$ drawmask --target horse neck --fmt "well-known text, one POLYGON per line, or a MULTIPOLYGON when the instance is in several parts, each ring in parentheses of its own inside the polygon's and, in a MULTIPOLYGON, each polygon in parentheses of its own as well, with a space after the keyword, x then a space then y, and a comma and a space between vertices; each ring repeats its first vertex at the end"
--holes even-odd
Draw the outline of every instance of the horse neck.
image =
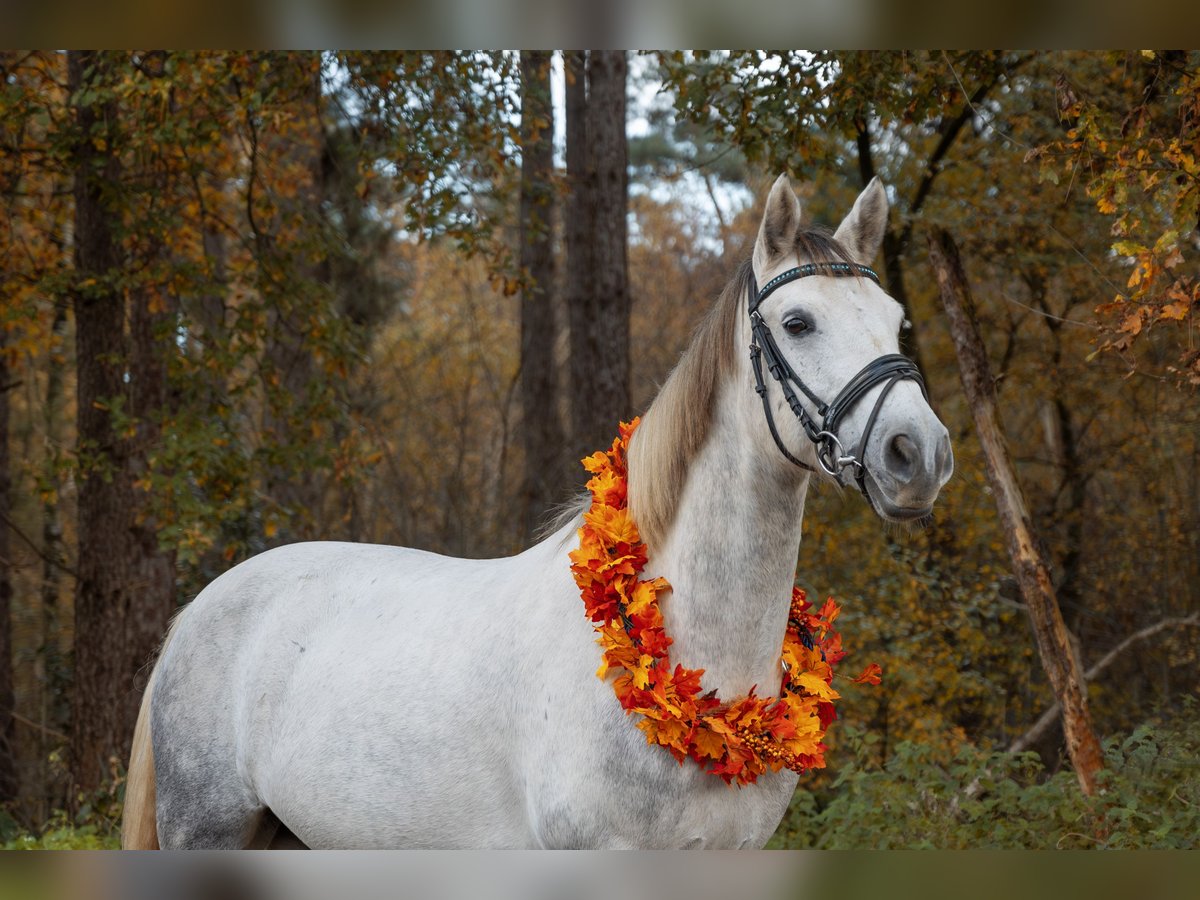
POLYGON ((808 476, 799 470, 785 470, 749 438, 748 400, 726 387, 715 404, 708 438, 692 460, 672 526, 659 552, 652 553, 652 567, 671 582, 672 592, 663 604, 665 625, 674 642, 671 652, 673 662, 705 670, 704 689, 717 689, 724 700, 743 695, 756 684, 760 695, 771 695, 778 689, 781 650, 794 580, 808 476))

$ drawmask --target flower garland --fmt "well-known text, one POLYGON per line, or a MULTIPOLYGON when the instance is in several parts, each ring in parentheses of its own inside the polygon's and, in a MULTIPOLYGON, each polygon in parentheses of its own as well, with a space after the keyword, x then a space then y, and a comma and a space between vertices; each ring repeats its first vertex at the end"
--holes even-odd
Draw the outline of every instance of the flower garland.
MULTIPOLYGON (((786 768, 798 772, 824 767, 824 733, 836 716, 834 702, 840 695, 831 687, 835 665, 845 656, 840 635, 832 626, 840 611, 831 597, 814 613, 801 588, 794 587, 782 654, 784 670, 778 697, 759 697, 753 693, 726 704, 713 691, 701 694, 701 670, 669 665, 670 638, 665 632, 658 598, 671 587, 664 578, 638 579, 648 554, 627 506, 626 449, 639 420, 629 423, 623 423, 610 451, 598 451, 581 462, 592 476, 587 485, 593 499, 579 532, 580 547, 570 553, 572 571, 604 655, 597 676, 605 680, 614 669, 613 689, 626 714, 639 713, 638 726, 649 744, 665 747, 681 765, 688 757, 728 783, 751 784, 764 772, 786 768)), ((879 684, 880 667, 873 663, 854 682, 879 684)))

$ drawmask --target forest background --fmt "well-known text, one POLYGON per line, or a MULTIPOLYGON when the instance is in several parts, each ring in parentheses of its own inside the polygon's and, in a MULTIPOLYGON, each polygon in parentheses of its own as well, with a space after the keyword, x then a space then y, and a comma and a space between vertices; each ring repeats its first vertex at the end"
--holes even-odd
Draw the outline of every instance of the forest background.
POLYGON ((887 183, 893 211, 878 268, 913 325, 904 339, 955 442, 956 474, 925 531, 885 529, 857 496, 823 487, 810 499, 797 579, 813 596, 837 596, 853 661, 882 663, 882 685, 846 688, 827 771, 806 775, 774 842, 777 846, 1194 846, 1200 827, 1198 679, 1200 568, 1199 336, 1200 54, 1193 52, 278 53, 1 53, 0 113, 0 845, 112 846, 135 705, 168 616, 233 563, 280 543, 317 538, 382 542, 482 558, 525 547, 548 511, 583 485, 577 459, 610 441, 617 419, 643 410, 737 264, 749 251, 765 189, 781 170, 798 182, 806 217, 834 226, 875 174, 887 183), (1075 782, 993 502, 925 244, 934 227, 953 233, 967 268, 1008 440, 1106 752, 1102 792, 1086 797, 1075 782))

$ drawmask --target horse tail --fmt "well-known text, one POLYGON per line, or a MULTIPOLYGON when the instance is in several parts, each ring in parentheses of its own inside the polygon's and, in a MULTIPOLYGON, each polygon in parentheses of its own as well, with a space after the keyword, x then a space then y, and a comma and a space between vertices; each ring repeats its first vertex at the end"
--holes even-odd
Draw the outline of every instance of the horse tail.
POLYGON ((122 821, 122 849, 145 850, 159 849, 156 815, 156 788, 153 749, 150 723, 152 696, 162 658, 183 616, 181 611, 170 625, 143 695, 136 723, 127 775, 122 821))

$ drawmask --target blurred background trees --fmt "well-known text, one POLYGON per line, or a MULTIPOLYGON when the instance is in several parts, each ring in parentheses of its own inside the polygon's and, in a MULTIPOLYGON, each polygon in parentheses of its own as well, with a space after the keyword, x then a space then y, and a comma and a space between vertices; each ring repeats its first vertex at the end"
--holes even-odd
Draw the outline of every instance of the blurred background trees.
MULTIPOLYGON (((1197 688, 1199 628, 1171 623, 1144 640, 1123 641, 1160 621, 1185 622, 1200 608, 1200 468, 1195 260, 1200 199, 1200 57, 1195 53, 442 53, 8 53, 0 54, 0 631, 0 830, 44 827, 56 809, 95 811, 94 798, 116 790, 141 683, 168 614, 236 561, 282 542, 318 538, 377 541, 475 557, 517 552, 547 510, 583 484, 573 461, 612 436, 616 416, 643 410, 737 263, 748 253, 764 188, 783 169, 799 183, 806 217, 835 225, 870 176, 884 179, 894 206, 879 268, 913 324, 905 339, 955 440, 957 471, 931 527, 916 533, 883 528, 857 497, 819 488, 810 501, 797 579, 815 595, 838 595, 855 657, 884 664, 883 686, 846 688, 833 772, 806 777, 782 839, 818 842, 799 822, 817 816, 855 842, 855 804, 914 787, 916 765, 991 785, 1006 772, 1032 789, 1063 767, 1061 730, 1028 734, 1052 700, 1008 564, 924 245, 930 227, 947 228, 961 247, 994 375, 1003 427, 1083 670, 1107 660, 1089 688, 1097 731, 1111 739, 1178 710, 1197 688), (986 756, 1015 744, 1038 751, 1037 772, 986 756)), ((1144 736, 1112 759, 1141 765, 1151 743, 1188 804, 1200 798, 1177 750, 1144 736)), ((952 820, 961 807, 921 808, 952 820)))

